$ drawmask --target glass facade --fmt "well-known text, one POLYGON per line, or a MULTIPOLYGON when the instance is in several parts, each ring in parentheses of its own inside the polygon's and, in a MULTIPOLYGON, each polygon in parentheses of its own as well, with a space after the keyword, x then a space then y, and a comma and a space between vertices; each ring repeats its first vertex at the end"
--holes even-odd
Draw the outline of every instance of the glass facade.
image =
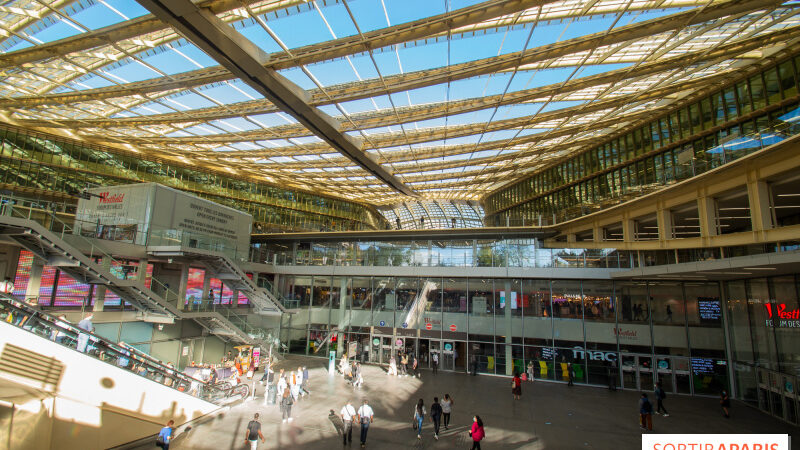
POLYGON ((798 405, 797 384, 800 380, 800 356, 797 351, 800 347, 800 278, 797 274, 724 282, 728 313, 728 329, 731 346, 731 359, 734 363, 738 398, 748 402, 777 417, 798 424, 798 405))
POLYGON ((373 208, 357 203, 314 194, 284 189, 242 178, 224 175, 197 167, 107 148, 55 136, 37 133, 2 124, 0 128, 0 186, 11 191, 19 190, 62 198, 76 195, 86 187, 104 186, 142 182, 154 182, 179 189, 250 214, 254 217, 254 232, 297 230, 365 230, 386 228, 386 220, 373 208))
POLYGON ((798 91, 800 55, 777 62, 764 70, 626 133, 537 173, 533 176, 489 195, 484 201, 486 226, 524 225, 543 225, 561 222, 635 197, 707 171, 786 138, 787 130, 797 134, 798 106, 798 91))
POLYGON ((466 370, 472 357, 476 358, 479 372, 504 375, 527 371, 529 363, 536 378, 565 382, 568 364, 572 363, 577 383, 606 385, 610 382, 625 388, 650 391, 658 380, 671 392, 715 395, 729 386, 721 295, 717 282, 686 282, 487 278, 407 277, 354 277, 281 275, 277 288, 284 297, 296 302, 299 311, 283 322, 281 338, 294 353, 327 354, 327 349, 347 349, 342 344, 355 342, 357 358, 384 364, 401 349, 414 353, 427 368, 433 351, 440 354, 445 370, 466 370))

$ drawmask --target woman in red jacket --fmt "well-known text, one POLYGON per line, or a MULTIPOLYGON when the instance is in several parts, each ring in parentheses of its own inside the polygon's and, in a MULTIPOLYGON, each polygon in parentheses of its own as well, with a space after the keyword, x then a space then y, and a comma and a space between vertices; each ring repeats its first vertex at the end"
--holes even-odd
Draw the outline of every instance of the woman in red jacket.
POLYGON ((471 429, 469 433, 473 441, 472 450, 481 450, 480 442, 485 436, 485 434, 482 420, 479 416, 475 415, 473 419, 473 423, 471 429))

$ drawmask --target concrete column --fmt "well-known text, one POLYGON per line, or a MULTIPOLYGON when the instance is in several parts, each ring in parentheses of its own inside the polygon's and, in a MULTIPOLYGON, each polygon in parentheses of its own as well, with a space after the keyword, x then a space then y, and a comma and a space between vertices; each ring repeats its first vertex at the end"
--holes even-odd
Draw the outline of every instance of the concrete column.
POLYGON ((178 298, 176 302, 176 307, 179 309, 184 309, 185 305, 187 288, 188 284, 189 269, 189 265, 185 263, 181 263, 181 271, 178 289, 178 298))
MULTIPOLYGON (((347 277, 341 277, 339 289, 340 301, 339 309, 340 315, 339 314, 340 319, 337 325, 338 329, 337 334, 337 358, 341 357, 344 351, 343 339, 345 335, 343 329, 349 322, 347 315, 349 310, 347 307, 347 277)), ((348 355, 348 357, 352 357, 352 355, 348 355)))
POLYGON ((597 243, 602 242, 603 240, 603 232, 602 227, 598 226, 600 225, 595 224, 592 229, 593 231, 593 241, 597 243))
POLYGON ((506 279, 504 283, 505 300, 504 315, 505 354, 506 368, 506 375, 513 375, 512 342, 512 326, 511 303, 511 283, 509 279, 506 279))
POLYGON ((139 260, 137 270, 136 276, 136 280, 144 284, 146 280, 147 272, 147 268, 149 263, 147 259, 145 258, 139 260))
MULTIPOLYGON (((275 272, 272 284, 272 290, 274 295, 279 296, 280 294, 279 284, 280 282, 280 274, 276 273, 275 272)), ((257 274, 254 273, 254 282, 256 282, 256 278, 257 274)))
POLYGON ((32 263, 29 280, 26 288, 25 299, 33 297, 38 298, 41 284, 41 278, 43 271, 44 266, 44 262, 37 258, 34 258, 32 263))
POLYGON ((570 233, 566 236, 568 244, 569 243, 573 243, 577 242, 577 238, 575 233, 570 233))
POLYGON ((635 238, 634 221, 628 218, 622 218, 622 226, 623 242, 634 242, 635 238))
POLYGON ((774 227, 774 223, 770 206, 771 202, 771 198, 768 184, 764 181, 749 181, 747 185, 748 196, 752 227, 753 231, 760 231, 770 229, 774 227))
POLYGON ((717 216, 716 207, 714 199, 706 196, 702 196, 697 198, 699 220, 701 235, 703 237, 714 236, 718 235, 717 216))
POLYGON ((238 305, 238 298, 239 290, 237 289, 232 289, 231 303, 231 307, 236 307, 234 306, 238 305))
MULTIPOLYGON (((104 302, 107 290, 107 287, 104 285, 97 285, 95 295, 93 299, 93 311, 103 311, 104 307, 104 302)), ((111 258, 107 256, 103 256, 100 261, 100 265, 105 272, 110 272, 111 262, 111 258)))
MULTIPOLYGON (((201 298, 207 298, 209 292, 211 280, 212 277, 208 270, 205 270, 204 275, 203 283, 202 292, 201 298)), ((219 293, 215 292, 214 294, 215 298, 219 298, 219 293)))
POLYGON ((659 208, 657 211, 657 219, 659 238, 663 241, 670 240, 674 238, 674 232, 672 220, 672 215, 670 209, 659 208))

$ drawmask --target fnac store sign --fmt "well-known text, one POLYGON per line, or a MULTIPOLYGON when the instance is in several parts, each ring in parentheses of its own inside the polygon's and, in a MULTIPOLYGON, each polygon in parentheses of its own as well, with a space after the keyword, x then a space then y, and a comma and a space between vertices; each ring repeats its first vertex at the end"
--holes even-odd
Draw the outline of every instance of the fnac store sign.
POLYGON ((771 327, 800 328, 800 308, 795 308, 791 309, 784 303, 766 303, 765 306, 767 314, 767 317, 765 325, 771 327))

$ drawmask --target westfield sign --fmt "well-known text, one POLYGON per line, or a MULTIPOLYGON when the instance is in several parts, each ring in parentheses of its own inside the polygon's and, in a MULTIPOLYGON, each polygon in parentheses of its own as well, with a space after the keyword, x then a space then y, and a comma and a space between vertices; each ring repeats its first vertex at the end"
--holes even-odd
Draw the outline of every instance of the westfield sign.
POLYGON ((99 194, 100 198, 100 204, 118 203, 122 203, 124 199, 125 193, 111 194, 108 192, 104 192, 99 194))
POLYGON ((789 309, 785 303, 768 303, 763 306, 765 306, 767 313, 766 326, 775 327, 779 327, 800 328, 800 308, 789 309))

